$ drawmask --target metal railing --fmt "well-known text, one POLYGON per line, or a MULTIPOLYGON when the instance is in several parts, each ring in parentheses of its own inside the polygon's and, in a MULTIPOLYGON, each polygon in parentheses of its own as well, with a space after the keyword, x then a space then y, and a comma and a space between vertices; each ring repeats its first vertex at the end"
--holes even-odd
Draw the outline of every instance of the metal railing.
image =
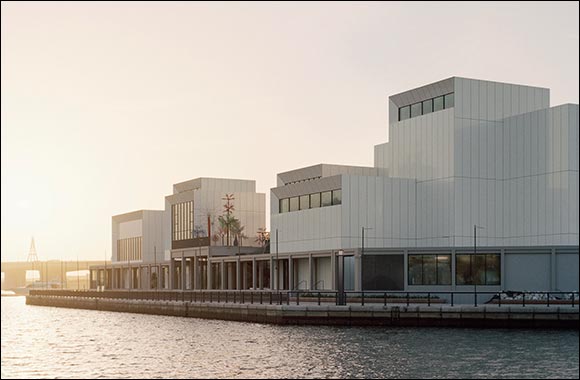
POLYGON ((107 290, 103 291, 85 290, 36 289, 30 291, 30 296, 65 297, 77 297, 103 299, 116 299, 158 301, 175 301, 195 303, 217 303, 287 305, 313 304, 320 305, 325 304, 344 305, 418 305, 471 305, 475 306, 482 305, 519 305, 524 307, 531 304, 537 304, 549 307, 555 305, 569 305, 575 308, 580 298, 579 292, 514 292, 510 291, 492 292, 456 291, 346 291, 342 294, 336 291, 282 290, 278 291, 266 290, 152 290, 144 291, 140 290, 107 290))

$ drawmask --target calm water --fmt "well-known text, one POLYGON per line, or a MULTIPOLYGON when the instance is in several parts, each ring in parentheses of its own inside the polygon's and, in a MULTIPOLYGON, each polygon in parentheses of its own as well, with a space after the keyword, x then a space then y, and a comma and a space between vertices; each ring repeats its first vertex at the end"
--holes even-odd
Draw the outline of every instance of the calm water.
POLYGON ((579 331, 486 330, 423 328, 366 328, 299 326, 275 326, 246 323, 42 307, 25 305, 25 297, 1 297, 1 378, 231 378, 271 378, 330 377, 383 378, 388 377, 411 378, 446 377, 465 378, 488 377, 529 378, 579 378, 579 331))

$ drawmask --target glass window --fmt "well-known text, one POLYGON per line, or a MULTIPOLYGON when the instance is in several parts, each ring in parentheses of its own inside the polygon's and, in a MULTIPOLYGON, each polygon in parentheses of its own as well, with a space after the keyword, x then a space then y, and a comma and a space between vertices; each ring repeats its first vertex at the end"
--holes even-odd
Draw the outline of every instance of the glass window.
POLYGON ((406 106, 406 107, 399 108, 399 119, 400 121, 405 120, 410 118, 410 106, 406 106))
POLYGON ((290 211, 298 211, 299 209, 299 198, 297 197, 291 197, 290 200, 290 211))
POLYGON ((335 205, 340 205, 342 200, 341 189, 337 189, 339 190, 333 190, 332 193, 332 204, 335 205))
POLYGON ((321 195, 320 193, 316 193, 314 194, 310 194, 310 207, 312 208, 316 208, 321 206, 321 195))
POLYGON ((486 257, 486 285, 500 285, 501 281, 500 280, 500 255, 496 254, 487 254, 486 257))
POLYGON ((465 285, 472 284, 471 277, 471 255, 467 255, 463 254, 464 255, 456 255, 456 285, 465 285))
POLYGON ((332 202, 331 191, 326 191, 328 192, 322 192, 321 197, 322 206, 331 206, 332 202))
POLYGON ((438 111, 444 109, 444 98, 443 96, 439 96, 441 97, 434 98, 434 105, 433 109, 434 111, 438 111))
POLYGON ((289 199, 287 198, 280 200, 280 213, 289 212, 289 199))
POLYGON ((444 106, 446 109, 449 108, 454 107, 454 93, 452 93, 444 96, 444 106))
POLYGON ((422 102, 422 106, 423 114, 427 114, 433 112, 433 99, 430 99, 422 102))
POLYGON ((421 115, 422 113, 422 107, 421 103, 416 103, 411 106, 411 117, 416 117, 421 115))
POLYGON ((409 285, 422 285, 422 255, 408 255, 408 281, 409 285))
POLYGON ((437 285, 437 277, 436 264, 435 255, 423 255, 423 285, 437 285))
POLYGON ((310 209, 309 200, 309 195, 304 195, 300 196, 300 210, 310 209))
POLYGON ((437 281, 438 285, 451 285, 451 255, 436 255, 437 265, 437 281))
POLYGON ((485 272, 486 268, 485 261, 485 255, 478 254, 473 256, 472 261, 472 265, 473 281, 475 281, 477 285, 485 285, 485 272))

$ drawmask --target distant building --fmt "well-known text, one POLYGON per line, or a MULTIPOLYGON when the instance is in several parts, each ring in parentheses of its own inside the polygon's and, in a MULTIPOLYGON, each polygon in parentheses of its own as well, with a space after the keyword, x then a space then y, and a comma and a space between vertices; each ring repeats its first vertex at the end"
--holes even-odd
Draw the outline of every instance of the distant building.
MULTIPOLYGON (((111 274, 108 278, 109 283, 107 287, 120 288, 137 288, 141 286, 150 287, 151 273, 155 273, 155 264, 164 262, 163 251, 165 242, 164 237, 163 219, 164 211, 160 210, 141 210, 133 212, 112 216, 112 241, 111 274)), ((104 285, 103 272, 99 281, 104 285)))

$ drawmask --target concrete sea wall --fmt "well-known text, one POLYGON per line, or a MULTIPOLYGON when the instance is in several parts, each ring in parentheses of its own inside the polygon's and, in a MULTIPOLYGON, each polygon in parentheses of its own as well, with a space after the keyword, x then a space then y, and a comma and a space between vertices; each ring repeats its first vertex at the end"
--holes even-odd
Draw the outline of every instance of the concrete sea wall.
POLYGON ((466 327, 545 328, 580 328, 578 307, 562 306, 512 306, 482 305, 477 307, 461 305, 451 306, 438 304, 429 306, 423 305, 395 306, 369 305, 361 306, 350 305, 346 306, 306 304, 296 305, 271 305, 220 303, 177 301, 138 300, 30 295, 25 299, 28 305, 46 306, 174 316, 276 324, 345 325, 354 326, 427 326, 466 327))

